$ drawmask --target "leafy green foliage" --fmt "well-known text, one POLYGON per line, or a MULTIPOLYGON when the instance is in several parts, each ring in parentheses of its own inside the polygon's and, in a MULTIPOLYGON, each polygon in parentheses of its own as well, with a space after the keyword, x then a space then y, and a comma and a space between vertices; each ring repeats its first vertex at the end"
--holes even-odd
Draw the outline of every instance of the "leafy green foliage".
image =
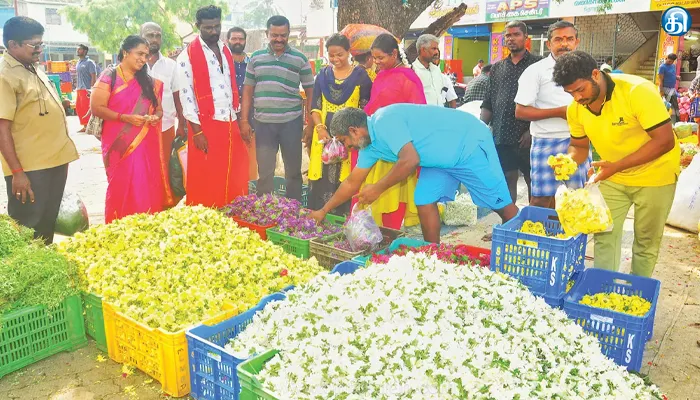
POLYGON ((16 223, 13 219, 6 215, 0 215, 0 259, 7 257, 14 251, 27 245, 33 238, 33 231, 16 223))
POLYGON ((163 29, 163 52, 170 50, 181 45, 183 37, 179 36, 176 31, 176 22, 180 21, 190 24, 194 33, 195 29, 195 17, 197 9, 203 6, 214 4, 223 8, 223 16, 227 13, 226 4, 220 0, 126 0, 115 2, 104 0, 88 0, 85 5, 67 7, 62 11, 76 30, 87 34, 91 44, 106 52, 117 53, 123 39, 130 34, 139 34, 141 25, 146 22, 157 22, 163 29))
POLYGON ((50 309, 56 307, 67 297, 78 293, 78 267, 73 263, 68 261, 52 248, 44 246, 38 243, 33 244, 17 249, 12 255, 1 260, 0 265, 0 314, 19 308, 38 305, 45 305, 50 309))

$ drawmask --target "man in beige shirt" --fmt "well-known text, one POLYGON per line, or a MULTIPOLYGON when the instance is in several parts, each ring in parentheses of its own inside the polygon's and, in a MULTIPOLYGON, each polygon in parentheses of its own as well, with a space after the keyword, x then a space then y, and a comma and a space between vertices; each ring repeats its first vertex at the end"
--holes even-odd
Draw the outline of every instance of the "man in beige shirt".
POLYGON ((78 158, 76 147, 69 137, 64 111, 60 96, 44 72, 37 67, 43 45, 42 40, 44 29, 40 23, 27 17, 13 17, 4 24, 3 41, 7 50, 0 62, 0 159, 7 186, 9 215, 23 225, 35 230, 35 238, 41 238, 48 244, 53 242, 54 229, 67 178, 68 164, 78 158))

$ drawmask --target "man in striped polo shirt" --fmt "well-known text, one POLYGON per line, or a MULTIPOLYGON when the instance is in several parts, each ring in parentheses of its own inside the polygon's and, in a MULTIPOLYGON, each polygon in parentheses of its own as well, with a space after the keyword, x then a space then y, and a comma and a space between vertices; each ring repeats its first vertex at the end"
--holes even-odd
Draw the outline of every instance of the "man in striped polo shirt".
POLYGON ((273 180, 276 167, 276 155, 280 148, 284 162, 286 183, 286 197, 301 200, 302 178, 301 170, 302 154, 303 107, 299 87, 302 86, 306 92, 307 110, 311 110, 311 104, 314 82, 312 71, 307 57, 300 51, 289 46, 290 22, 283 16, 273 16, 267 22, 268 47, 253 53, 247 66, 244 84, 240 124, 242 137, 248 141, 255 132, 259 179, 257 185, 258 194, 272 193, 273 189, 273 180), (252 103, 254 110, 252 125, 248 121, 252 103))

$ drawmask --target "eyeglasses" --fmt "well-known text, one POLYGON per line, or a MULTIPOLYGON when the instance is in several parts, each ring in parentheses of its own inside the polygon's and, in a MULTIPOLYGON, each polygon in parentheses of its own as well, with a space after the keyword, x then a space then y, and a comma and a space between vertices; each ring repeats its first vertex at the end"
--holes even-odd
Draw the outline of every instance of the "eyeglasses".
POLYGON ((42 48, 43 48, 44 44, 43 42, 42 43, 34 44, 26 43, 23 45, 33 48, 34 50, 38 50, 42 48))

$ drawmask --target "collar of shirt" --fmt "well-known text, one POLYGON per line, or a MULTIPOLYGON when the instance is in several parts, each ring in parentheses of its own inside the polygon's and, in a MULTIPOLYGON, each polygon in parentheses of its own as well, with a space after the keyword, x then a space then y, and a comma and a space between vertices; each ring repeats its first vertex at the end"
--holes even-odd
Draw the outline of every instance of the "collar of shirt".
POLYGON ((606 82, 606 94, 605 101, 601 107, 600 113, 597 113, 591 110, 588 105, 585 105, 585 109, 597 116, 599 116, 602 114, 605 103, 611 100, 615 86, 615 82, 612 79, 607 73, 601 72, 603 75, 606 82))
POLYGON ((507 61, 514 65, 518 65, 522 63, 523 61, 527 61, 531 57, 531 53, 526 49, 524 54, 520 61, 517 64, 513 63, 512 58, 512 52, 506 59, 507 61))
MULTIPOLYGON (((276 56, 276 54, 274 50, 272 49, 272 45, 268 43, 267 48, 268 53, 272 55, 276 56)), ((283 53, 283 55, 289 53, 291 50, 291 46, 288 44, 286 44, 285 49, 283 53)))
MULTIPOLYGON (((31 69, 27 66, 26 66, 13 57, 7 50, 3 56, 3 58, 8 65, 12 68, 19 67, 23 67, 26 69, 31 71, 31 69)), ((32 67, 36 68, 36 64, 31 64, 32 67)))
POLYGON ((156 66, 163 62, 164 62, 164 58, 163 54, 159 52, 159 56, 157 60, 153 65, 152 68, 149 63, 145 63, 148 67, 149 71, 152 69, 156 68, 156 66))
MULTIPOLYGON (((224 46, 225 46, 222 40, 218 39, 217 44, 221 53, 222 57, 223 57, 224 46)), ((208 45, 201 37, 202 36, 198 36, 199 41, 200 40, 203 47, 210 50, 211 51, 213 51, 208 45)))

